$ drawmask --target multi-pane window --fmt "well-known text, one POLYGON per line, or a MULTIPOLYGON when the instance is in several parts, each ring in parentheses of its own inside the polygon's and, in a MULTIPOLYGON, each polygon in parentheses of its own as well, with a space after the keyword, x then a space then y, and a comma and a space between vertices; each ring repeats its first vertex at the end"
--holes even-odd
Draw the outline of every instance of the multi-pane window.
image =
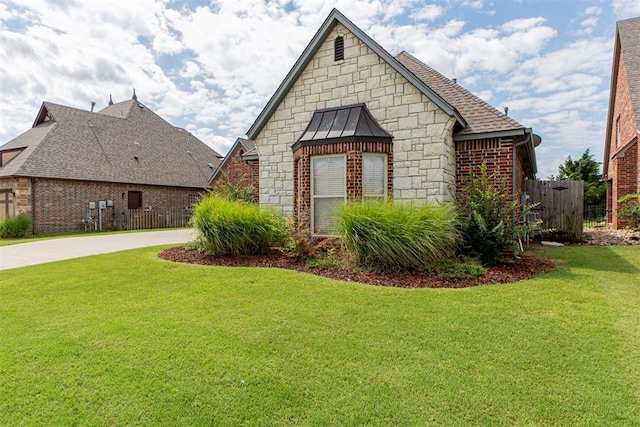
POLYGON ((187 210, 191 211, 198 202, 199 200, 200 195, 198 194, 188 194, 187 197, 187 210))
POLYGON ((313 157, 311 160, 311 166, 312 172, 311 176, 312 198, 312 225, 314 233, 327 235, 335 233, 336 227, 336 219, 335 215, 337 208, 344 204, 346 198, 345 155, 313 157))
POLYGON ((386 191, 387 187, 386 183, 387 171, 386 173, 387 154, 370 153, 363 153, 362 158, 362 195, 363 199, 370 198, 375 198, 384 199, 386 195, 386 191))

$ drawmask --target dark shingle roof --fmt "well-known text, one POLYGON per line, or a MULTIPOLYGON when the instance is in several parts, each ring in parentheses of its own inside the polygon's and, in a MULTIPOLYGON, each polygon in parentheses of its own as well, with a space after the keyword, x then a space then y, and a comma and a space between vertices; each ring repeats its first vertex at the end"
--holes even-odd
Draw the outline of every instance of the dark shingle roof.
POLYGON ((460 135, 476 134, 525 129, 524 126, 507 116, 459 85, 444 76, 406 52, 402 52, 396 56, 397 60, 447 102, 457 109, 467 122, 466 126, 456 134, 460 135))
POLYGON ((185 130, 174 127, 136 100, 130 100, 112 105, 96 113, 46 102, 42 106, 33 128, 4 145, 0 150, 25 147, 24 151, 0 168, 0 176, 21 176, 95 181, 206 188, 211 171, 208 164, 219 165, 219 154, 185 130))
POLYGON ((636 128, 640 130, 640 17, 617 22, 617 27, 620 40, 620 44, 625 66, 632 103, 635 115, 636 124, 636 128))

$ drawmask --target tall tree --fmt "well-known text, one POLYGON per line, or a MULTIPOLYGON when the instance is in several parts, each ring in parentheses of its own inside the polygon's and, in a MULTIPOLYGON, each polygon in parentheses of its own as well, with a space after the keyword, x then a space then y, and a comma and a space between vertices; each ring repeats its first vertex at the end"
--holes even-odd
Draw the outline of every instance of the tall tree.
POLYGON ((584 205, 601 205, 606 203, 606 183, 601 181, 602 176, 599 171, 600 163, 595 160, 588 147, 578 160, 572 160, 571 156, 568 156, 564 163, 559 166, 559 173, 557 177, 551 177, 552 179, 565 180, 580 180, 584 181, 584 205))

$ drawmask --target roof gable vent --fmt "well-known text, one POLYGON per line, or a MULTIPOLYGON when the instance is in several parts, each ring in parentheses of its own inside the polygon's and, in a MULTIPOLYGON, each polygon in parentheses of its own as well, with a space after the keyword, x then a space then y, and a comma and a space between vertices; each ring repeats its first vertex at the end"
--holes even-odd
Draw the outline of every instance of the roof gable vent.
POLYGON ((344 60, 344 40, 343 36, 339 36, 335 39, 334 44, 334 61, 339 61, 344 60))

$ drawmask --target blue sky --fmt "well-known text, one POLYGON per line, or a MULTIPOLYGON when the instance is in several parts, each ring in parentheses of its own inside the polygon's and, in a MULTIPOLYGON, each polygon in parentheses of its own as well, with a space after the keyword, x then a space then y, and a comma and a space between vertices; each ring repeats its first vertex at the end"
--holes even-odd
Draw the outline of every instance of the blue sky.
POLYGON ((140 100, 174 125, 185 128, 224 155, 236 137, 243 136, 333 7, 337 8, 393 55, 404 49, 500 109, 509 106, 509 115, 543 137, 543 144, 537 149, 539 178, 548 178, 569 155, 577 159, 587 147, 602 161, 616 20, 640 16, 640 0, 447 0, 433 1, 411 0, 222 0, 209 2, 153 0, 103 0, 87 2, 79 0, 0 0, 0 145, 30 128, 40 105, 45 100, 88 110, 93 100, 98 110, 106 106, 111 93, 115 102, 129 99, 134 86, 140 100))

